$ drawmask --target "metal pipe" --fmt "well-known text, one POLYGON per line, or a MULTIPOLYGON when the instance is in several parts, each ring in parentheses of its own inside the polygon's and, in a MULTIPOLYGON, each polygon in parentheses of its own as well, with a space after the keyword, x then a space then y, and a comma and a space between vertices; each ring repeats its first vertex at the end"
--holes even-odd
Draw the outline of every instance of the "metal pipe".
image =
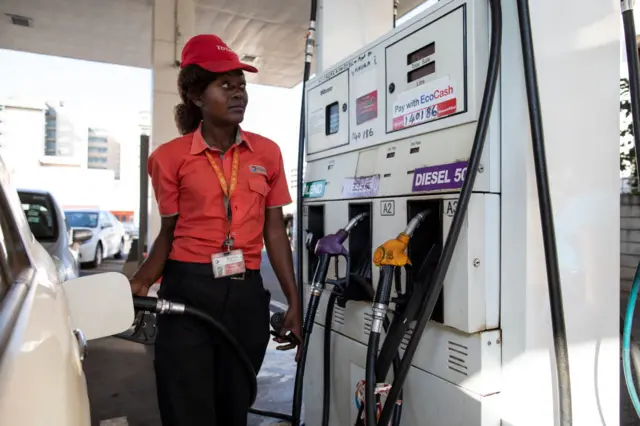
POLYGON ((147 165, 147 161, 149 154, 149 136, 144 134, 140 135, 140 140, 139 189, 139 228, 137 250, 137 255, 136 260, 140 266, 144 260, 144 253, 146 252, 148 235, 148 188, 147 165))
POLYGON ((348 233, 362 220, 369 215, 365 212, 359 214, 350 220, 348 224, 345 226, 344 230, 348 233))
POLYGON ((410 237, 412 237, 414 232, 421 223, 427 216, 429 212, 428 211, 424 211, 415 215, 409 223, 405 229, 404 234, 405 234, 410 237))

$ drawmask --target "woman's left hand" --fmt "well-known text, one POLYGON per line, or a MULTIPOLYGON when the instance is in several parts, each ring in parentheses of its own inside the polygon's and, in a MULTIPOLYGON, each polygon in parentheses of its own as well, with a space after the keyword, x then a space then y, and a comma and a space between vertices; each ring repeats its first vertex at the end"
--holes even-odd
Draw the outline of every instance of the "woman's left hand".
POLYGON ((283 345, 276 347, 277 350, 285 351, 293 349, 297 346, 296 361, 297 363, 300 359, 302 348, 302 325, 301 323, 299 307, 290 305, 284 317, 282 330, 282 334, 285 335, 290 332, 298 339, 296 343, 281 337, 277 337, 272 339, 278 343, 283 343, 283 345))

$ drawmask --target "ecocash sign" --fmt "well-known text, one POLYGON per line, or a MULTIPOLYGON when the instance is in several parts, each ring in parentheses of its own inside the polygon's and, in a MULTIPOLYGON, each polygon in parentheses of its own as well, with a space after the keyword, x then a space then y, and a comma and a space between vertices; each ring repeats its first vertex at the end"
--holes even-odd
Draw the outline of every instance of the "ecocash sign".
POLYGON ((405 104, 401 104, 395 105, 394 110, 395 114, 402 114, 406 111, 412 111, 420 109, 421 106, 435 104, 440 99, 450 97, 454 94, 454 88, 449 84, 445 89, 435 89, 432 93, 424 94, 414 97, 405 104))
POLYGON ((420 96, 420 103, 425 104, 433 102, 438 99, 451 95, 454 91, 453 87, 449 85, 446 89, 436 89, 432 94, 424 95, 420 96))

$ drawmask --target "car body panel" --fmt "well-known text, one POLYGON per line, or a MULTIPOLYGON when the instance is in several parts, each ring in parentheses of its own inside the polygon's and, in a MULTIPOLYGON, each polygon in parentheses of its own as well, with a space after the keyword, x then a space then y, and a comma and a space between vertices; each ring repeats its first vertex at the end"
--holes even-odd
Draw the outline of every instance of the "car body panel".
MULTIPOLYGON (((90 426, 90 410, 85 377, 82 369, 79 344, 71 328, 67 300, 59 280, 56 265, 49 254, 33 235, 25 216, 16 189, 12 186, 3 163, 0 158, 0 196, 7 200, 13 217, 11 221, 18 231, 31 266, 27 270, 32 278, 28 282, 27 296, 19 307, 19 313, 6 346, 0 348, 0 425, 41 426, 90 426)), ((7 215, 7 211, 1 211, 1 215, 7 215)))

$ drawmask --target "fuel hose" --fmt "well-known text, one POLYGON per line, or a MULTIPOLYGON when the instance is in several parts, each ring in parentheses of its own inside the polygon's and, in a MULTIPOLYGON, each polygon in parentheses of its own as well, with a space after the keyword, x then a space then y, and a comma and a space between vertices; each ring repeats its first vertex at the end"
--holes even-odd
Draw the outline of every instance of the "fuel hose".
MULTIPOLYGON (((311 66, 315 45, 316 18, 317 16, 317 0, 311 0, 310 14, 308 31, 306 36, 305 51, 305 61, 303 71, 301 104, 299 124, 299 136, 298 143, 296 205, 296 240, 295 249, 297 253, 296 260, 298 300, 299 306, 303 306, 304 297, 303 280, 303 261, 302 250, 304 245, 303 232, 303 199, 304 193, 303 189, 305 144, 305 94, 306 84, 310 76, 311 66)), ((293 426, 300 426, 301 422, 302 401, 302 397, 295 394, 294 388, 294 397, 292 410, 293 426)), ((300 308, 300 323, 303 323, 303 312, 300 308)), ((302 390, 300 387, 299 391, 301 394, 302 390)))

